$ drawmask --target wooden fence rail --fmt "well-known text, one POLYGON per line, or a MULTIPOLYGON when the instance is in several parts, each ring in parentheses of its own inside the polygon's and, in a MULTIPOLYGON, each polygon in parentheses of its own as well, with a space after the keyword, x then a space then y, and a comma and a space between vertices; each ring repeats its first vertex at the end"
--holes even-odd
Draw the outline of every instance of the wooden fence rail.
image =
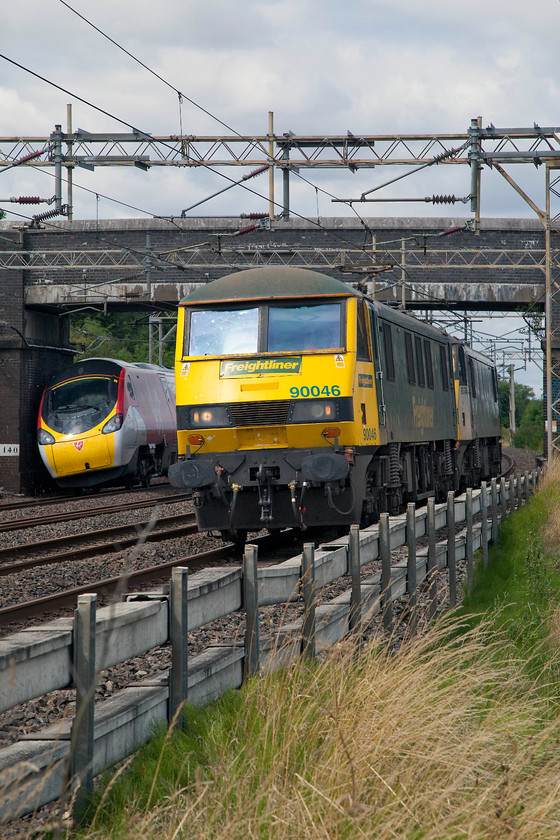
POLYGON ((525 502, 542 476, 540 471, 495 482, 456 498, 450 493, 445 503, 436 505, 432 499, 420 510, 410 503, 405 514, 392 518, 382 514, 379 524, 361 531, 353 525, 348 536, 317 548, 309 542, 301 554, 272 567, 258 569, 256 546, 247 545, 242 568, 210 568, 189 576, 186 568, 174 568, 168 591, 126 596, 126 600, 98 610, 96 595, 79 596, 74 618, 61 618, 0 639, 0 712, 58 689, 76 688, 76 716, 22 737, 18 742, 0 750, 0 823, 11 820, 71 792, 78 812, 88 797, 96 774, 129 755, 150 737, 156 723, 180 727, 182 703, 202 704, 241 684, 243 679, 261 669, 276 669, 302 655, 311 656, 352 632, 360 644, 360 626, 381 610, 383 628, 392 629, 394 600, 408 594, 409 624, 414 627, 418 587, 427 579, 430 616, 437 608, 437 573, 447 569, 451 606, 457 601, 457 562, 466 561, 467 586, 471 588, 475 550, 482 549, 483 564, 488 562, 488 540, 498 540, 498 520, 525 502), (101 703, 93 703, 97 673, 167 643, 171 645, 171 669, 158 677, 136 682, 101 703), (187 660, 187 633, 240 610, 246 614, 245 638, 210 647, 187 660), (303 617, 262 638, 259 632, 259 610, 265 606, 303 601, 303 617), (318 594, 324 586, 348 574, 352 587, 327 603, 319 603, 318 594), (361 581, 361 568, 376 559, 382 570, 361 581), (391 565, 391 552, 406 546, 406 557, 391 565), (448 537, 437 543, 436 532, 447 527, 448 537), (427 536, 427 546, 418 548, 418 540, 427 536))

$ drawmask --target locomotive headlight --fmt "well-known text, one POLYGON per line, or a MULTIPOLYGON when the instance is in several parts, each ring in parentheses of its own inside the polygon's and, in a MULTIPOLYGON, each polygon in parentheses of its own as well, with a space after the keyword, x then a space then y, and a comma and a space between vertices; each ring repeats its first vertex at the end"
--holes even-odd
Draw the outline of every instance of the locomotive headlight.
POLYGON ((300 400, 293 403, 291 419, 293 423, 318 422, 328 422, 336 419, 337 415, 336 404, 334 400, 300 400))
POLYGON ((51 445, 55 443, 55 440, 54 436, 41 427, 37 431, 37 438, 38 444, 43 445, 51 445))
POLYGON ((117 413, 103 426, 102 431, 103 434, 110 434, 115 432, 119 430, 122 426, 123 420, 123 416, 121 413, 117 413))
POLYGON ((232 425, 226 405, 212 405, 208 406, 191 407, 188 413, 187 428, 212 428, 227 427, 232 425))

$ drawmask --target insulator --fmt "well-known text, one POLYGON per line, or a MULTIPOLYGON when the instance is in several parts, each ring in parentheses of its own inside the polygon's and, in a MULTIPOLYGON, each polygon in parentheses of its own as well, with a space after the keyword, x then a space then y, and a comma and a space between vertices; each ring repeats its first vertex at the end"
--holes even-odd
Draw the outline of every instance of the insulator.
POLYGON ((16 161, 17 165, 21 164, 38 157, 46 150, 44 148, 43 150, 37 151, 24 156, 16 161))
POLYGON ((250 213, 244 213, 240 215, 240 218, 255 219, 260 219, 269 218, 269 213, 265 212, 252 212, 250 213))
POLYGON ((62 214, 60 210, 55 208, 40 214, 34 215, 32 220, 35 222, 39 222, 51 218, 55 217, 62 214))
POLYGON ((450 149, 439 154, 434 157, 431 163, 438 163, 451 157, 454 157, 457 153, 457 149, 450 149))
POLYGON ((35 196, 19 196, 21 197, 16 197, 10 198, 11 202, 22 204, 34 204, 47 203, 48 200, 35 196))
POLYGON ((244 227, 238 231, 237 231, 235 235, 243 235, 253 231, 259 229, 259 226, 255 224, 244 227))
POLYGON ((247 174, 242 176, 242 180, 246 180, 256 176, 256 175, 260 174, 265 171, 268 170, 269 166, 268 165, 264 165, 247 174))
POLYGON ((458 199, 453 195, 432 195, 431 202, 435 204, 454 204, 458 199))

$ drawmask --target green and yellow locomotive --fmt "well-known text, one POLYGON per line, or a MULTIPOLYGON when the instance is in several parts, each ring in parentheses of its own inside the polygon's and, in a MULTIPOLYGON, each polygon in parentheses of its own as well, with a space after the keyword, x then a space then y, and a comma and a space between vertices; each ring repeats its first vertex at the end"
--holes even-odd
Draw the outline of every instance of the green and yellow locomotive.
MULTIPOLYGON (((443 496, 467 481, 498 475, 500 462, 498 395, 488 411, 496 420, 486 424, 482 455, 476 461, 469 448, 472 442, 460 434, 452 339, 428 324, 372 300, 332 277, 299 268, 270 267, 243 271, 215 280, 186 297, 180 305, 177 333, 176 386, 179 461, 168 470, 172 485, 192 489, 199 528, 242 538, 248 530, 373 523, 382 511, 397 512, 405 502, 443 496), (473 468, 468 477, 459 473, 462 462, 473 468)), ((468 426, 466 413, 461 427, 464 435, 476 425, 473 418, 468 426)))

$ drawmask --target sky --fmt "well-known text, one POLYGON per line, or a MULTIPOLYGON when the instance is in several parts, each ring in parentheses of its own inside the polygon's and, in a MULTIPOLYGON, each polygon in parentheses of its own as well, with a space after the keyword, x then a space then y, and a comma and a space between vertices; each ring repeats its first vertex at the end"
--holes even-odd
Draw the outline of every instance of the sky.
MULTIPOLYGON (((560 80, 557 70, 560 0, 472 0, 468 5, 439 0, 246 0, 241 3, 228 0, 99 0, 21 0, 3 7, 0 51, 0 137, 47 137, 58 122, 66 129, 66 103, 72 103, 73 127, 95 132, 128 132, 129 124, 154 135, 266 135, 269 111, 274 113, 274 132, 300 135, 466 133, 473 117, 498 127, 556 126, 559 122, 560 80), (102 113, 11 63, 9 59, 108 113, 102 113), (88 24, 76 12, 133 55, 134 59, 88 24)), ((152 167, 148 173, 134 168, 96 168, 94 172, 79 170, 74 175, 74 219, 179 216, 182 210, 228 185, 218 171, 152 167)), ((356 197, 400 173, 394 166, 351 172, 345 169, 301 172, 310 183, 291 177, 291 206, 295 213, 312 218, 353 214, 348 205, 332 202, 331 197, 356 197)), ((409 176, 378 193, 386 198, 421 197, 435 193, 465 196, 471 191, 468 166, 438 166, 409 176)), ((4 202, 12 195, 53 195, 53 170, 21 167, 1 173, 0 205, 11 219, 27 209, 4 202)), ((236 187, 200 206, 189 215, 226 216, 268 209, 268 177, 264 175, 249 184, 262 198, 236 187)), ((496 172, 483 170, 482 217, 534 217, 532 211, 496 172)), ((387 202, 357 206, 362 216, 471 217, 468 203, 444 209, 425 203, 387 202)), ((541 208, 545 200, 544 170, 527 164, 512 167, 511 173, 541 208)), ((220 170, 237 179, 245 170, 220 170)), ((535 388, 541 383, 532 371, 535 388)))

